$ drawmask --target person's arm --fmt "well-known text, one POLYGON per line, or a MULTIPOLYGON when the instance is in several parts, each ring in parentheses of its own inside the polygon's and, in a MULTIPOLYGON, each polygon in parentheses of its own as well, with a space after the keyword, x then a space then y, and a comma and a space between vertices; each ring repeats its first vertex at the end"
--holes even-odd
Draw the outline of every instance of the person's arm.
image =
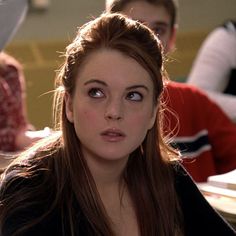
POLYGON ((9 93, 7 84, 2 80, 0 78, 0 151, 11 152, 22 150, 38 140, 49 135, 50 131, 48 128, 40 131, 28 131, 28 126, 24 119, 21 103, 17 102, 19 104, 17 105, 12 94, 9 93))
POLYGON ((217 172, 217 174, 221 174, 236 169, 236 129, 236 125, 231 121, 217 104, 206 96, 202 95, 202 104, 205 104, 204 113, 204 117, 206 118, 206 122, 208 129, 209 142, 210 142, 217 172))
POLYGON ((236 96, 231 95, 227 94, 225 94, 217 92, 209 91, 210 90, 206 91, 206 92, 209 97, 210 98, 216 102, 230 119, 235 123, 236 123, 236 96))
POLYGON ((208 140, 211 147, 211 155, 214 159, 214 165, 216 169, 216 174, 220 174, 228 172, 232 170, 236 169, 236 126, 216 103, 211 99, 203 92, 201 90, 194 88, 195 98, 196 99, 194 103, 198 114, 198 119, 194 122, 202 122, 202 123, 207 131, 208 135, 208 140))
POLYGON ((8 64, 0 72, 5 76, 0 78, 0 137, 0 150, 2 151, 11 152, 23 150, 32 144, 40 139, 49 135, 51 131, 47 128, 39 131, 29 131, 29 124, 27 120, 26 113, 24 98, 24 78, 19 65, 17 66, 10 62, 13 59, 8 59, 8 64))
POLYGON ((11 121, 8 116, 9 114, 9 110, 11 109, 12 105, 11 97, 10 97, 7 89, 7 85, 0 77, 0 150, 3 151, 14 151, 15 149, 15 143, 16 131, 15 127, 11 127, 7 124, 10 122, 11 124, 11 121))
POLYGON ((221 174, 232 170, 236 168, 236 126, 227 116, 218 105, 203 92, 194 86, 178 83, 171 82, 167 87, 165 96, 167 107, 174 111, 174 114, 166 109, 165 116, 166 114, 165 121, 167 126, 166 131, 168 135, 172 130, 173 141, 181 150, 184 156, 190 157, 195 159, 192 164, 185 165, 198 182, 205 181, 209 174, 221 174))
POLYGON ((236 121, 236 96, 227 95, 223 93, 229 81, 229 77, 232 69, 236 67, 236 33, 231 31, 227 31, 224 27, 219 27, 212 32, 207 38, 200 49, 189 75, 187 82, 205 90, 212 99, 216 101, 227 114, 231 119, 236 121))

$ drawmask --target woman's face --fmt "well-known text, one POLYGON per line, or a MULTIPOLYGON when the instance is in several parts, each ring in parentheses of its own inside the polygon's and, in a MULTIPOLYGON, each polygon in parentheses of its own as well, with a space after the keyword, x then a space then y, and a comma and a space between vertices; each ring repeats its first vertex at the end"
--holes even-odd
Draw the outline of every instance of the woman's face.
POLYGON ((102 49, 90 55, 80 69, 76 79, 76 86, 73 97, 67 94, 65 95, 66 107, 66 114, 69 121, 73 123, 77 135, 81 143, 83 154, 87 160, 95 159, 101 161, 114 161, 128 158, 129 154, 137 148, 141 144, 145 137, 148 130, 153 126, 156 115, 156 110, 153 104, 153 84, 148 72, 133 59, 120 53, 119 51, 114 50, 102 49))

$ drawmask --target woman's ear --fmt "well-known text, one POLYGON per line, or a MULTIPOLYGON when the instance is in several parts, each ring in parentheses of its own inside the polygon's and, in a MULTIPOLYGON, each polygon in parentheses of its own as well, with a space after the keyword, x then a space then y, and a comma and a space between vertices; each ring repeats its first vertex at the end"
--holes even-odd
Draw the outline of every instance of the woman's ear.
POLYGON ((150 130, 153 126, 156 120, 156 119, 158 108, 156 105, 153 109, 152 116, 151 116, 148 128, 150 130))
POLYGON ((65 106, 66 116, 68 120, 72 123, 74 122, 73 117, 73 104, 71 95, 66 92, 65 93, 65 97, 64 95, 65 102, 65 106))

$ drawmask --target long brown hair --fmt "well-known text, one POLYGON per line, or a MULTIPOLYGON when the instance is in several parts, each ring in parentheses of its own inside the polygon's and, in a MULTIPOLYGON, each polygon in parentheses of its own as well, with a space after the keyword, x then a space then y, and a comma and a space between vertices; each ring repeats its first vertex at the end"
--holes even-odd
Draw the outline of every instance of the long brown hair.
POLYGON ((140 231, 142 236, 158 235, 163 236, 175 235, 180 232, 181 226, 179 219, 181 213, 174 186, 172 162, 177 158, 176 153, 165 142, 161 131, 162 117, 161 95, 163 88, 163 57, 161 44, 157 37, 146 27, 137 22, 118 14, 103 14, 98 18, 86 24, 80 28, 73 42, 67 47, 65 55, 65 62, 62 66, 56 79, 56 90, 54 107, 59 133, 49 139, 42 142, 16 160, 6 171, 1 180, 0 201, 0 225, 4 230, 4 225, 7 219, 23 208, 43 204, 47 206, 37 217, 21 224, 15 231, 13 235, 26 230, 41 221, 58 207, 62 217, 62 225, 70 229, 71 235, 75 235, 75 214, 73 205, 75 198, 86 220, 89 235, 100 235, 109 236, 114 235, 111 223, 97 190, 96 185, 81 151, 80 142, 75 132, 73 124, 69 122, 66 116, 64 96, 66 92, 73 95, 75 87, 75 79, 82 64, 86 62, 86 58, 94 51, 104 48, 117 50, 134 59, 147 70, 152 79, 154 87, 154 106, 158 106, 158 114, 153 128, 149 130, 143 143, 130 155, 127 166, 124 172, 124 179, 131 196, 137 217, 140 231), (23 183, 26 178, 26 182, 35 179, 38 184, 32 184, 25 188, 23 183), (11 189, 18 180, 22 183, 13 191, 11 189), (37 181, 39 175, 41 182, 37 181), (49 197, 45 193, 50 193, 49 197), (30 152, 32 157, 29 157, 30 152))

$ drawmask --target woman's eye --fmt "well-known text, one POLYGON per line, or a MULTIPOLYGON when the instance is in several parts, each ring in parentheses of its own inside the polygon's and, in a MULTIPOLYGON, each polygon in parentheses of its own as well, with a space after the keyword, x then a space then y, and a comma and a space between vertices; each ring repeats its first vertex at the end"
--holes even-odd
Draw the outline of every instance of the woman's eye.
POLYGON ((104 96, 104 94, 102 90, 97 88, 94 88, 90 89, 88 93, 90 97, 95 98, 103 98, 104 96))
POLYGON ((132 101, 142 101, 143 97, 143 95, 138 92, 129 92, 127 95, 127 99, 131 100, 132 101))

